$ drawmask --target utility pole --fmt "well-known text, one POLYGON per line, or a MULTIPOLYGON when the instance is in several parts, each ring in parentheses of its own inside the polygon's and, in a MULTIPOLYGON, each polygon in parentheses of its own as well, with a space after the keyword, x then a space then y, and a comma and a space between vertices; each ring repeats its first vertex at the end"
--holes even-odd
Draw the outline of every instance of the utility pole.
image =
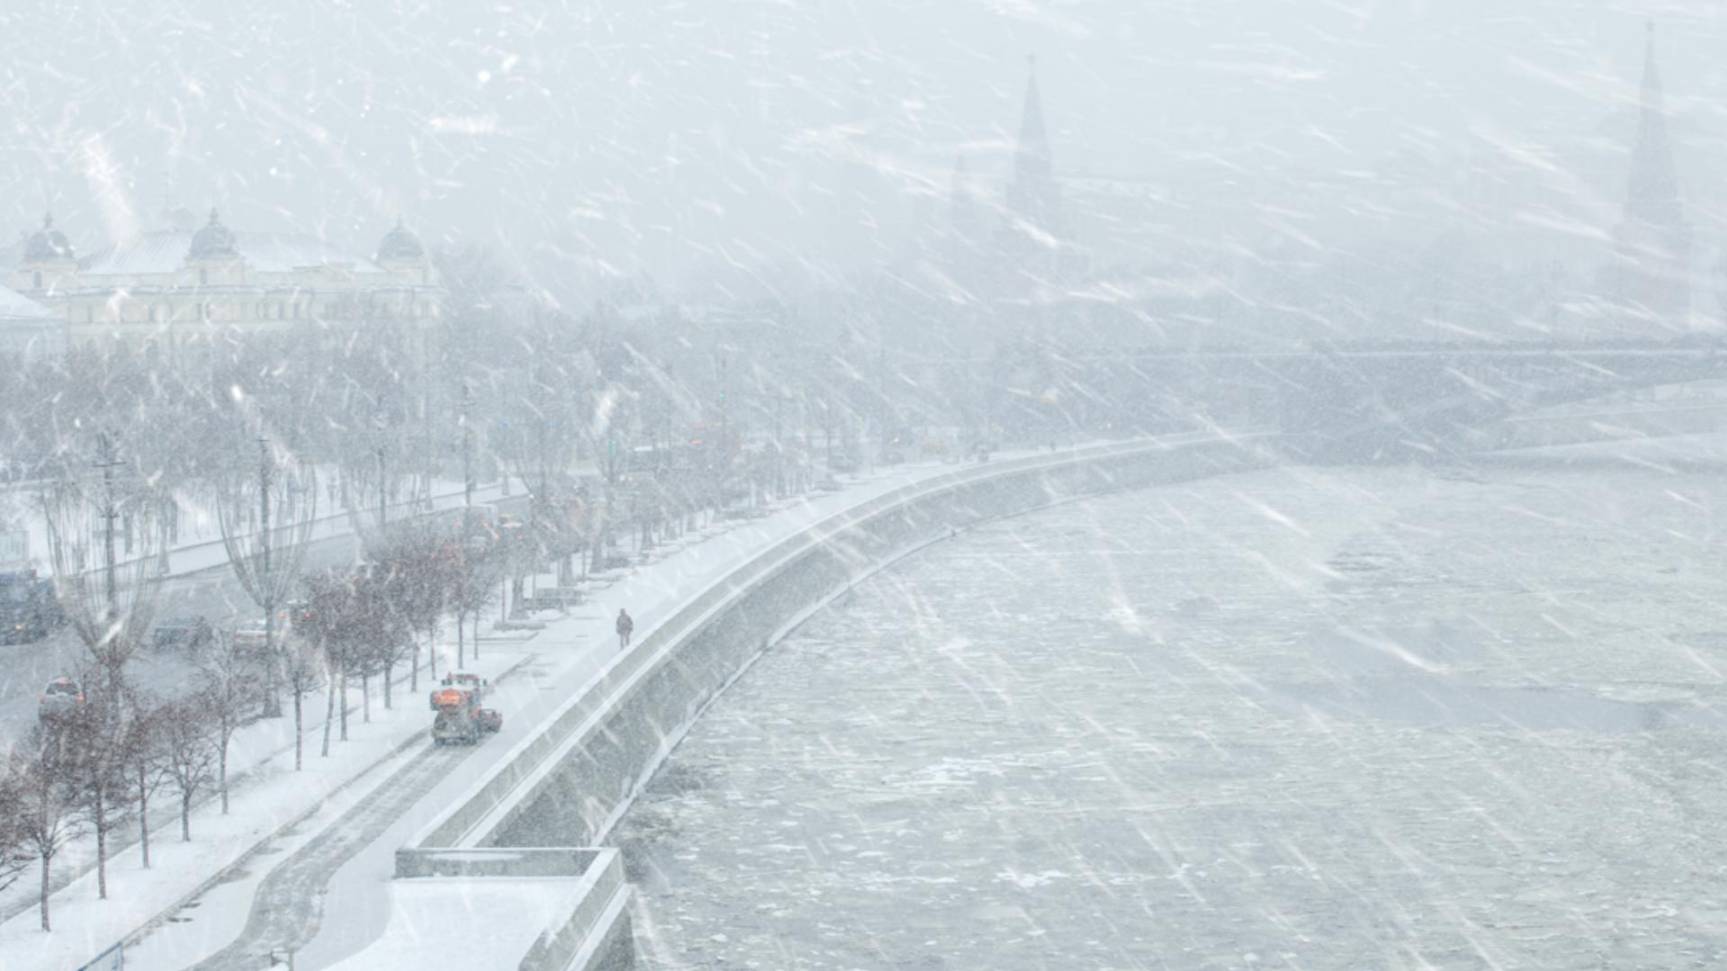
POLYGON ((886 377, 886 355, 885 320, 878 323, 879 350, 878 355, 877 417, 878 435, 877 453, 879 462, 885 463, 887 456, 887 403, 885 387, 886 377))
POLYGON ((729 407, 727 403, 727 392, 729 383, 727 368, 727 359, 722 351, 719 362, 720 388, 718 397, 720 408, 720 446, 722 458, 729 454, 729 407))
POLYGON ((775 452, 775 486, 776 496, 782 497, 786 494, 784 452, 781 440, 781 426, 782 406, 785 398, 777 394, 774 398, 774 412, 773 441, 775 452))
POLYGON ((118 618, 117 563, 115 545, 115 522, 119 515, 115 505, 113 492, 114 486, 113 478, 114 470, 121 464, 115 455, 111 441, 105 433, 98 437, 99 459, 95 466, 102 470, 103 486, 103 496, 102 517, 104 521, 104 555, 106 611, 108 624, 112 627, 118 618))
POLYGON ((108 689, 113 697, 118 698, 120 685, 120 658, 124 649, 115 650, 114 640, 122 635, 119 629, 120 616, 115 541, 115 523, 119 516, 114 497, 114 470, 121 465, 110 438, 104 433, 98 437, 99 458, 96 467, 101 469, 103 484, 102 512, 103 524, 105 600, 106 604, 104 629, 99 642, 101 646, 98 656, 108 678, 108 689))
POLYGON ((385 447, 381 442, 375 449, 378 469, 379 507, 379 527, 381 532, 387 520, 386 468, 385 447))
POLYGON ((464 508, 471 508, 475 485, 472 468, 473 437, 470 416, 472 395, 469 383, 464 379, 462 383, 461 421, 463 433, 464 508))
POLYGON ((259 434, 258 439, 258 590, 264 611, 264 718, 279 718, 282 714, 282 702, 276 695, 276 613, 275 582, 270 577, 270 474, 273 470, 270 458, 270 440, 259 434))

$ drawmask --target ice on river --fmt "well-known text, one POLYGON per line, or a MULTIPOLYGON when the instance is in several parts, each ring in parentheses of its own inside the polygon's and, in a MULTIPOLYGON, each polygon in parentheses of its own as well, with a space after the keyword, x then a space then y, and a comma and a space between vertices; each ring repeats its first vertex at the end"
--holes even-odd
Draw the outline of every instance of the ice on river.
POLYGON ((1723 554, 1715 510, 1727 510, 1727 482, 1711 476, 1503 468, 1475 474, 1283 469, 1093 500, 977 529, 875 578, 771 652, 704 716, 618 832, 637 884, 635 931, 647 967, 675 968, 1702 967, 1727 963, 1727 786, 1723 786, 1723 554))

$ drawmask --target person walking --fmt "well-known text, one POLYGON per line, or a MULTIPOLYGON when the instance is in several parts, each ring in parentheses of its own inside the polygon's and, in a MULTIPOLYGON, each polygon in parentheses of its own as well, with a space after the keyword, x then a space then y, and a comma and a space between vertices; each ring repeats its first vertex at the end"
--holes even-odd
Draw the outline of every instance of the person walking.
POLYGON ((634 624, 633 620, 624 608, 620 608, 615 626, 620 642, 620 650, 625 649, 629 646, 634 624))

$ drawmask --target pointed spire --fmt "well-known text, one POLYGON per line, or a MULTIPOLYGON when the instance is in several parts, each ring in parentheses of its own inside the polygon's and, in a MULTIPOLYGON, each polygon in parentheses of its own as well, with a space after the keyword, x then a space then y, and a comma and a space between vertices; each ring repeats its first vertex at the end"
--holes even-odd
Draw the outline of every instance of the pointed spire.
POLYGON ((1050 151, 1036 73, 1036 55, 1028 55, 1028 79, 1023 105, 1016 163, 1016 167, 1023 169, 1029 165, 1041 168, 1046 175, 1051 161, 1050 151))
POLYGON ((1059 192, 1053 177, 1053 159, 1045 122, 1037 76, 1035 54, 1028 57, 1028 76, 1012 178, 1007 194, 1007 205, 1015 216, 1037 232, 1056 236, 1060 225, 1059 192))
POLYGON ((1681 218, 1676 170, 1670 146, 1655 46, 1654 26, 1652 22, 1648 26, 1645 68, 1639 103, 1639 127, 1632 155, 1628 189, 1627 214, 1652 221, 1669 221, 1681 218))
POLYGON ((1655 22, 1651 20, 1646 22, 1646 43, 1645 66, 1642 88, 1642 106, 1644 110, 1660 110, 1662 97, 1661 85, 1657 63, 1655 41, 1655 22))
POLYGON ((1616 234, 1616 252, 1620 267, 1622 299, 1664 316, 1682 316, 1689 303, 1690 230, 1686 223, 1669 132, 1657 57, 1654 23, 1647 24, 1645 62, 1638 106, 1638 129, 1631 152, 1623 218, 1616 234))

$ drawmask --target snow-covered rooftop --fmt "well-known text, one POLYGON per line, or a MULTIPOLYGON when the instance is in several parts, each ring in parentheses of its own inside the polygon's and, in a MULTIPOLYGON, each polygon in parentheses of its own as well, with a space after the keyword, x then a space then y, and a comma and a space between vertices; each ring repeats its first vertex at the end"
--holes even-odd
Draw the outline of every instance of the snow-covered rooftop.
MULTIPOLYGON (((254 270, 265 272, 285 272, 317 266, 340 265, 359 273, 381 273, 385 272, 369 259, 347 253, 320 239, 300 234, 245 232, 235 232, 235 246, 241 258, 254 270)), ((136 275, 170 273, 183 267, 194 235, 193 231, 168 230, 149 232, 99 251, 81 261, 81 272, 89 274, 136 275)))
POLYGON ((56 315, 45 307, 16 292, 0 286, 0 321, 30 321, 53 320, 56 315))

